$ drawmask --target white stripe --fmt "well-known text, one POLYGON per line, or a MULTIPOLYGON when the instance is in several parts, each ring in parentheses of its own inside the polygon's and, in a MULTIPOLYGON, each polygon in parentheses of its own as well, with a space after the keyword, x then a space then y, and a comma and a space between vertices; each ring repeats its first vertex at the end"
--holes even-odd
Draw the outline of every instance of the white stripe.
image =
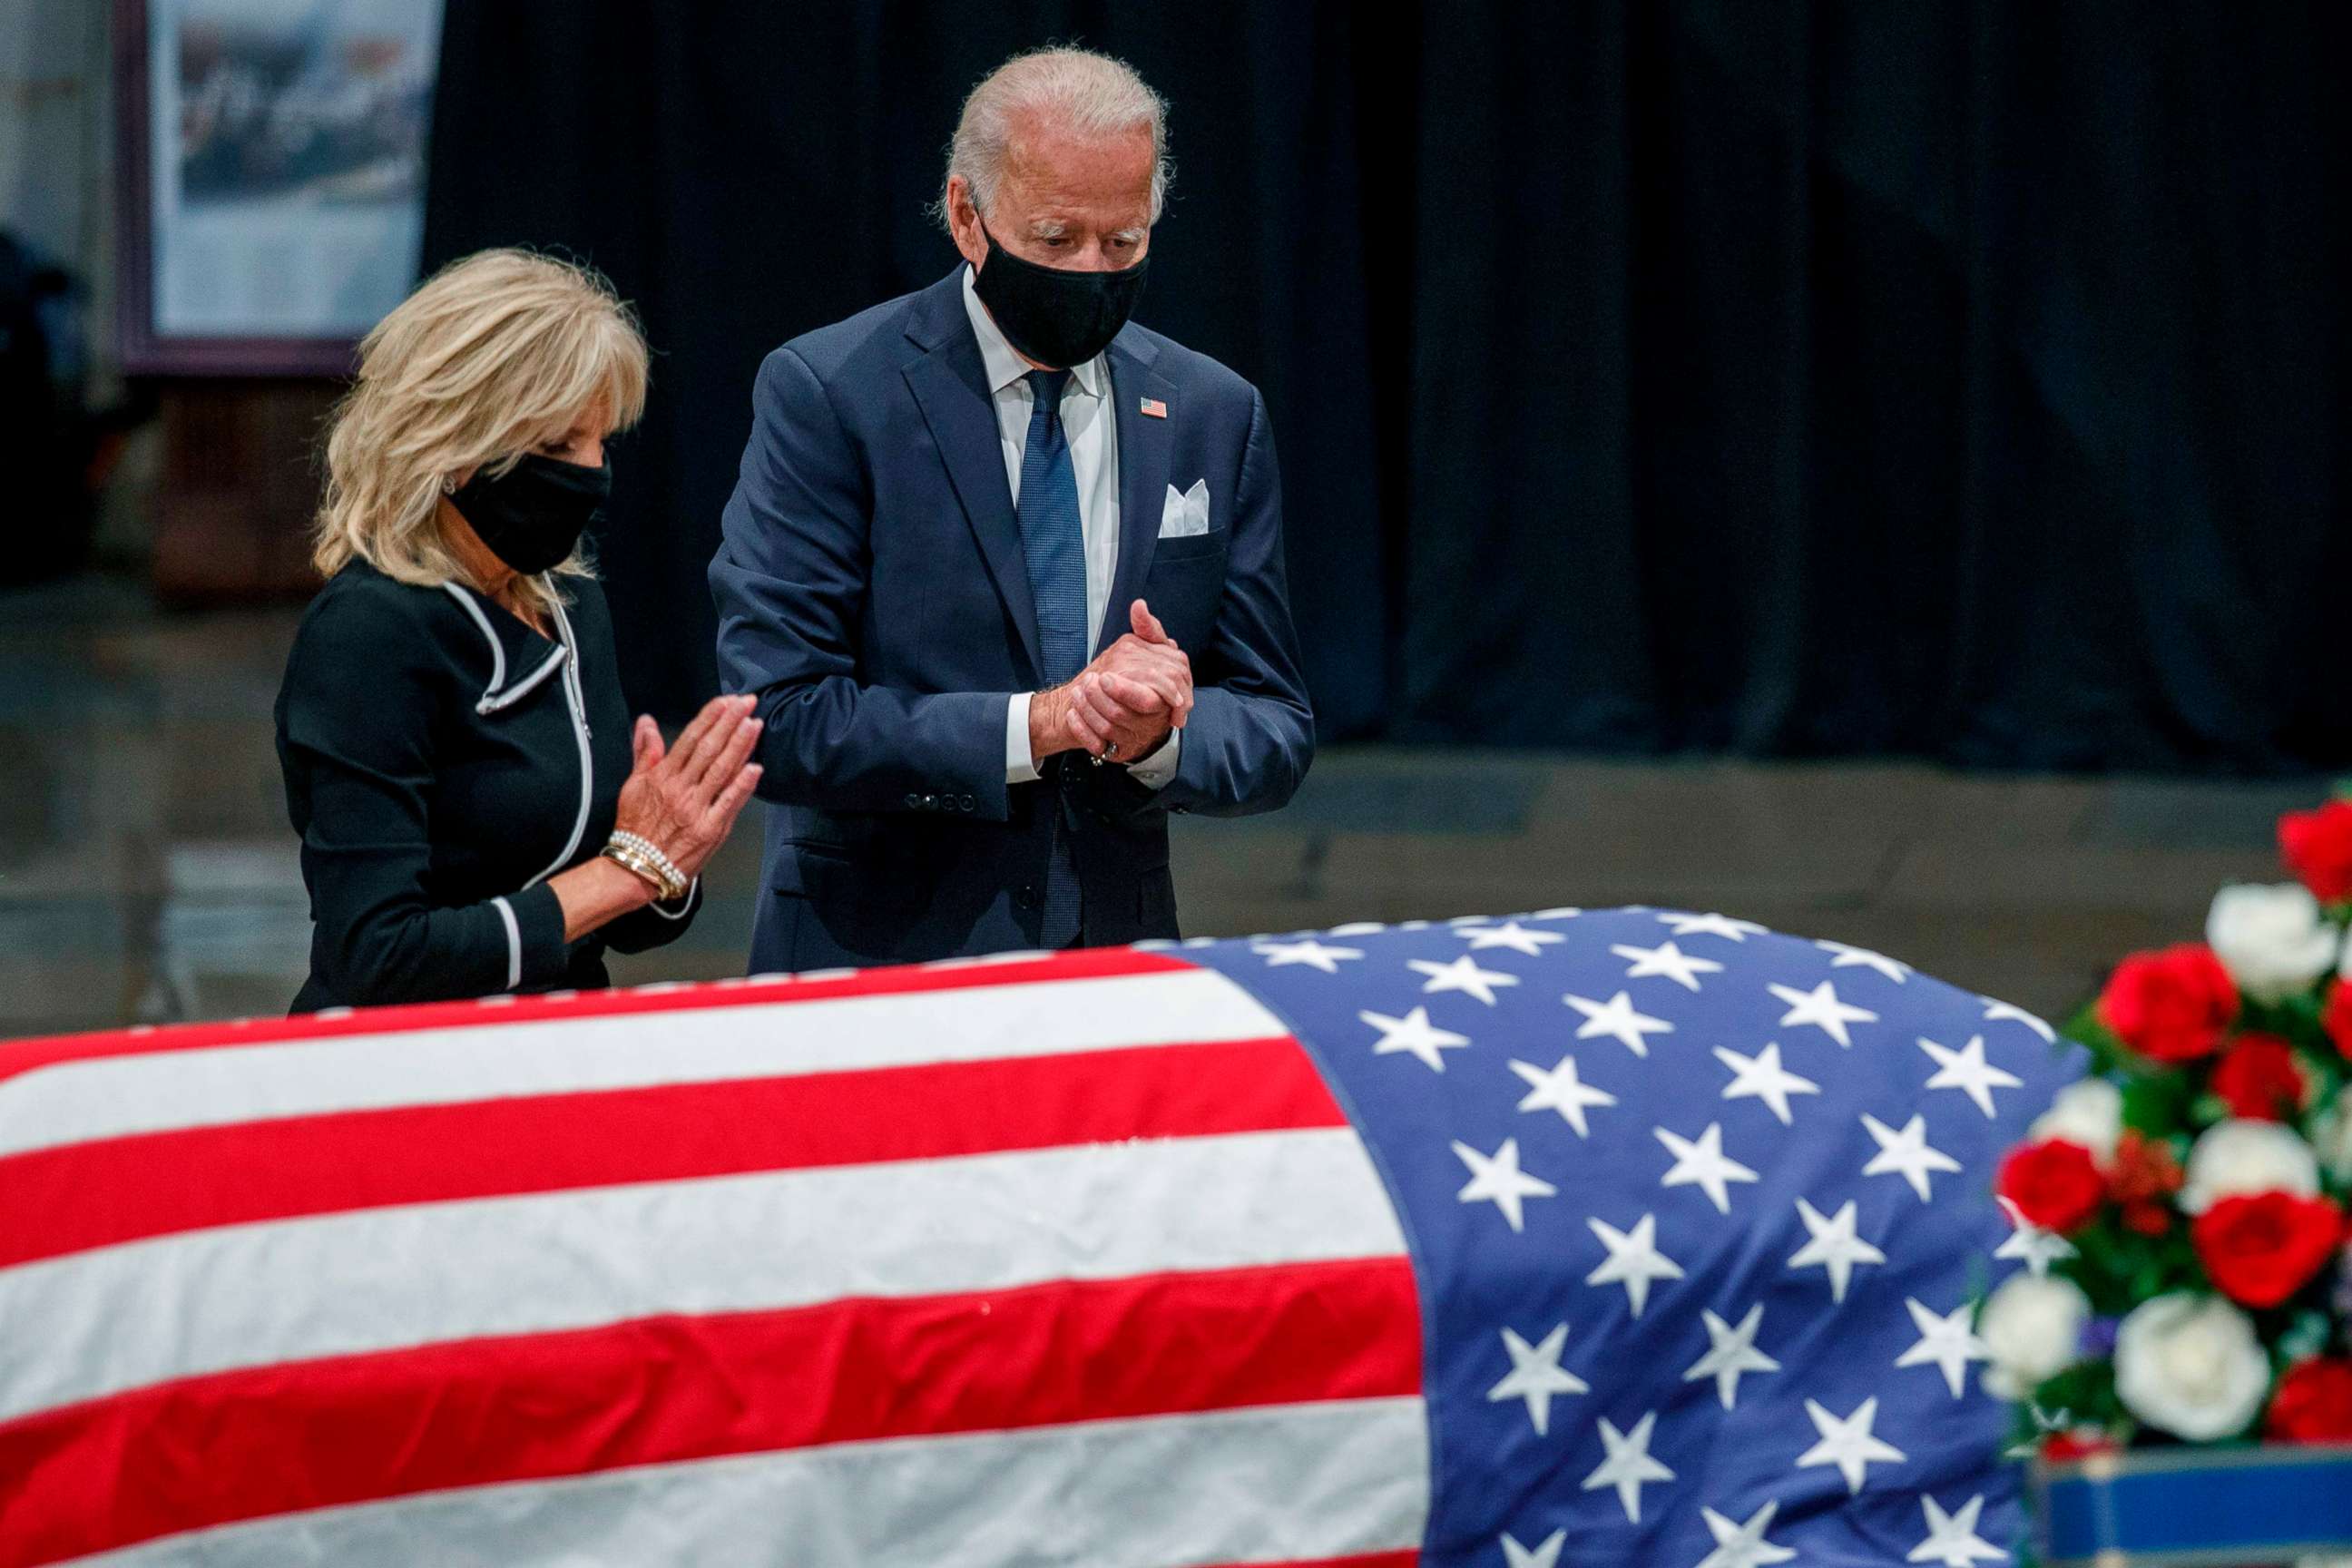
POLYGON ((1283 1036, 1289 1032, 1240 986, 1206 970, 579 1018, 483 1025, 96 1058, 48 1066, 0 1082, 0 1156, 114 1136, 305 1114, 1001 1058, 1283 1036))
POLYGON ((486 700, 495 692, 505 679, 505 659, 502 647, 486 615, 465 588, 453 582, 445 582, 441 586, 457 601, 477 624, 489 645, 492 660, 492 676, 482 695, 486 700))
POLYGON ((696 1568, 859 1568, 885 1563, 961 1568, 1066 1563, 1096 1568, 1190 1568, 1205 1563, 1298 1562, 1418 1547, 1429 1506, 1426 1415, 1420 1398, 1400 1398, 1281 1406, 803 1449, 458 1490, 257 1521, 80 1560, 87 1568, 562 1568, 659 1563, 696 1568))
POLYGON ((944 1160, 824 1168, 364 1210, 176 1234, 0 1270, 0 1418, 200 1373, 470 1338, 579 1328, 650 1316, 775 1309, 852 1297, 950 1294, 1035 1283, 1402 1254, 1402 1231, 1355 1132, 1329 1129, 1112 1143, 944 1160))
POLYGON ((581 783, 580 799, 573 827, 562 853, 543 870, 525 883, 526 889, 533 887, 567 866, 581 845, 592 810, 593 795, 593 763, 590 731, 585 713, 585 698, 580 683, 578 647, 572 626, 559 599, 550 601, 565 655, 563 689, 577 746, 581 783))
POLYGON ((506 690, 481 698, 477 704, 477 712, 486 715, 503 710, 533 691, 562 666, 569 656, 568 647, 557 647, 533 673, 506 690))
POLYGON ((509 900, 503 897, 496 897, 490 900, 498 911, 504 927, 509 949, 509 961, 506 989, 510 992, 520 986, 522 973, 522 947, 518 921, 509 900))

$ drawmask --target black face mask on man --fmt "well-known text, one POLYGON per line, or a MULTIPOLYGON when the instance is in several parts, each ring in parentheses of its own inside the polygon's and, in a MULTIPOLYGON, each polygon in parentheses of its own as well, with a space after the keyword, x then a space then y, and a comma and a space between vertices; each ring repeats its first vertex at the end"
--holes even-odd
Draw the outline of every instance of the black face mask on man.
POLYGON ((1066 270, 1041 266, 1009 253, 982 225, 988 249, 986 264, 976 271, 973 289, 1005 337, 1022 354, 1045 366, 1060 369, 1082 364, 1101 353, 1127 322, 1142 293, 1149 256, 1118 271, 1066 270))
POLYGON ((593 467, 528 453, 503 474, 492 475, 487 466, 448 494, 452 503, 484 544, 506 564, 526 576, 548 571, 570 556, 586 529, 601 521, 611 488, 610 459, 593 467))

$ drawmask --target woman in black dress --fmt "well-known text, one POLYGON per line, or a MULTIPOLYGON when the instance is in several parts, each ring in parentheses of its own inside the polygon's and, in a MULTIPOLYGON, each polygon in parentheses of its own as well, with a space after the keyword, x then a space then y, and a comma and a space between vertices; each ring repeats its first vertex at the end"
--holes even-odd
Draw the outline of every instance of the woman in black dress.
POLYGON ((650 718, 630 719, 619 684, 605 601, 579 548, 610 487, 604 442, 642 411, 647 352, 628 313, 600 279, 559 261, 508 249, 456 262, 424 285, 372 331, 331 437, 315 560, 328 582, 301 622, 276 709, 278 750, 315 924, 310 975, 295 1011, 605 985, 604 951, 638 952, 674 940, 699 907, 698 873, 749 799, 760 770, 747 762, 759 733, 750 698, 715 699, 667 749, 650 718))

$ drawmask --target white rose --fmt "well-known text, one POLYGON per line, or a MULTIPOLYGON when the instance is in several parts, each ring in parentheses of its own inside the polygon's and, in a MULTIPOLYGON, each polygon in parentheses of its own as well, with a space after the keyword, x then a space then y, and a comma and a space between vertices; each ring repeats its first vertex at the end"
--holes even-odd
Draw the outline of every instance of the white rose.
POLYGON ((2267 1004, 2307 990, 2336 963, 2345 945, 2335 927, 2326 921, 2317 900, 2306 888, 2293 884, 2271 886, 2238 884, 2222 887, 2210 906, 2207 925, 2208 942, 2244 994, 2267 1004))
POLYGON ((2081 1333, 2091 1310, 2086 1297, 2071 1279, 2021 1272, 1992 1293, 1979 1314, 1979 1333, 1993 1363, 1981 1381, 1997 1397, 2022 1400, 2037 1384, 2076 1361, 2081 1333))
POLYGON ((2062 1139, 2088 1149, 2099 1165, 2105 1166, 2111 1161, 2123 1127, 2121 1089, 2107 1079, 2095 1078, 2080 1080, 2061 1090, 2048 1110, 2029 1126, 2028 1140, 2062 1139))
POLYGON ((2141 1420, 2193 1443, 2235 1436, 2255 1417, 2270 1388, 2270 1363, 2246 1315, 2221 1297, 2176 1291, 2135 1307, 2120 1324, 2115 1355, 2116 1393, 2124 1405, 2141 1420))
POLYGON ((2277 1190, 2309 1197, 2318 1192, 2318 1165, 2312 1146, 2294 1130, 2278 1123, 2251 1120, 2230 1120, 2218 1123, 2202 1133, 2191 1147, 2179 1201, 2184 1212, 2200 1215, 2223 1197, 2277 1190))

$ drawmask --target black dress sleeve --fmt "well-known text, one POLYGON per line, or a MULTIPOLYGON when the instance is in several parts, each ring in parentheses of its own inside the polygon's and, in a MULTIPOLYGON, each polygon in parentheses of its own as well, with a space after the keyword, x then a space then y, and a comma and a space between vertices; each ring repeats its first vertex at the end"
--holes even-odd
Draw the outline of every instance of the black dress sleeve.
POLYGON ((684 900, 675 908, 652 903, 611 921, 599 932, 608 948, 625 953, 637 953, 667 945, 685 932, 702 905, 701 880, 697 877, 684 900))
POLYGON ((308 816, 302 826, 301 859, 315 921, 311 966, 332 993, 354 1005, 459 999, 554 984, 565 973, 568 958, 561 904, 546 884, 462 907, 436 907, 426 900, 426 876, 432 858, 429 803, 437 709, 451 697, 429 658, 434 640, 401 605, 382 595, 345 591, 320 601, 297 637, 286 677, 281 740, 289 773, 299 767, 307 784, 308 816))

